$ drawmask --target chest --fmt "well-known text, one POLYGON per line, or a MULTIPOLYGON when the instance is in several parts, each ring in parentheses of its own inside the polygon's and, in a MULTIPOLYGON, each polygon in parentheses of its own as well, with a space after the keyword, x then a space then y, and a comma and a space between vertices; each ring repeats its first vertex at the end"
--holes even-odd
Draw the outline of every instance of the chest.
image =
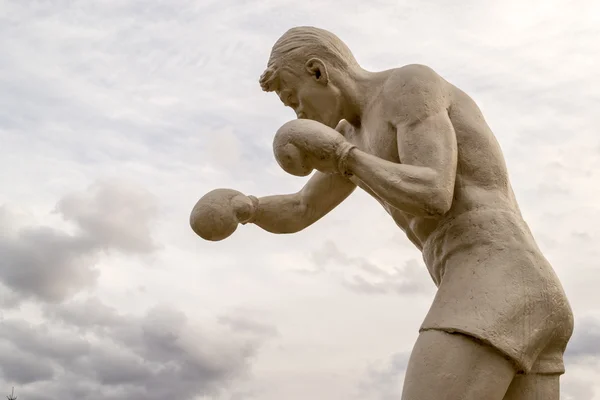
MULTIPOLYGON (((343 133, 347 140, 356 145, 360 150, 385 160, 396 163, 401 163, 401 158, 399 154, 403 151, 398 146, 397 133, 395 128, 390 124, 386 120, 382 115, 374 114, 368 118, 364 118, 360 129, 352 128, 343 133)), ((410 231, 410 224, 413 218, 407 214, 390 206, 366 185, 356 177, 352 176, 351 179, 354 183, 378 201, 404 231, 410 231)))
POLYGON ((346 139, 355 145, 362 151, 370 154, 382 159, 393 162, 400 162, 396 132, 393 126, 388 123, 386 119, 376 113, 363 119, 362 123, 360 128, 350 128, 344 135, 346 139))
MULTIPOLYGON (((363 119, 360 128, 350 127, 343 133, 345 138, 359 149, 364 152, 385 160, 396 163, 400 162, 397 140, 397 135, 395 129, 386 120, 383 116, 376 114, 373 114, 363 119)), ((361 188, 377 200, 387 209, 388 205, 375 193, 366 185, 356 177, 354 176, 350 178, 357 186, 361 188)))

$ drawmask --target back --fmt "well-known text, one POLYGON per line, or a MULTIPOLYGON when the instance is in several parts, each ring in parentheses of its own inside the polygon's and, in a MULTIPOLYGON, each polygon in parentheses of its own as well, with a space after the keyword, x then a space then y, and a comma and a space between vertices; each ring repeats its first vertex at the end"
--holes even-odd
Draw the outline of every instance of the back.
POLYGON ((510 183, 503 153, 497 140, 484 118, 478 106, 466 93, 449 83, 452 101, 449 110, 449 115, 456 134, 458 147, 458 158, 457 173, 453 205, 450 214, 455 216, 469 210, 483 207, 500 209, 520 213, 510 183))
MULTIPOLYGON (((485 120, 477 104, 465 92, 440 77, 441 84, 446 85, 445 91, 450 98, 448 114, 456 135, 458 152, 455 184, 451 209, 444 216, 437 218, 416 217, 392 208, 385 208, 397 223, 420 249, 434 231, 446 223, 466 213, 477 210, 493 210, 513 214, 516 219, 523 220, 510 183, 503 153, 495 136, 485 120)), ((524 224, 527 234, 531 233, 524 224)))

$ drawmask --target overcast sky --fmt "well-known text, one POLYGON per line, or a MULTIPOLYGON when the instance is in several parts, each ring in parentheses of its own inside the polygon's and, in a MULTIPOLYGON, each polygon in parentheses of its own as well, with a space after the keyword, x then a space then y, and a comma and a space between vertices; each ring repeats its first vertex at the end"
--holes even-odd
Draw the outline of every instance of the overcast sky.
POLYGON ((307 230, 294 235, 272 235, 247 225, 223 242, 206 242, 195 236, 188 225, 189 212, 200 196, 220 186, 259 196, 297 191, 307 180, 283 173, 274 160, 271 145, 276 128, 295 116, 271 93, 262 93, 258 82, 274 42, 290 27, 307 24, 331 30, 345 41, 365 68, 376 71, 413 63, 426 64, 476 99, 503 148, 516 195, 539 244, 561 278, 576 315, 576 330, 569 349, 562 391, 564 400, 600 400, 600 246, 600 3, 594 0, 415 1, 161 0, 0 0, 0 375, 0 398, 14 389, 20 400, 76 399, 141 400, 167 399, 270 400, 340 399, 399 400, 407 358, 436 290, 419 255, 376 202, 358 191, 331 214, 307 230))

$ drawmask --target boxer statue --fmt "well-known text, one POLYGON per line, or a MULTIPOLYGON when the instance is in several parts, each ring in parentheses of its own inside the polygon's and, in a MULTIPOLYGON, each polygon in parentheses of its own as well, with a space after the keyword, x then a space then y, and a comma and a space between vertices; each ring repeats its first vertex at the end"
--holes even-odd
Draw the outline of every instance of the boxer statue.
POLYGON ((333 209, 359 187, 375 198, 423 255, 424 262, 438 289, 406 368, 402 400, 559 400, 559 377, 564 373, 563 354, 573 331, 573 313, 555 271, 542 254, 522 216, 511 187, 501 149, 474 100, 425 65, 409 65, 381 72, 370 72, 360 67, 348 47, 333 33, 313 27, 295 27, 286 32, 274 45, 267 67, 259 81, 264 91, 277 93, 283 104, 295 110, 298 119, 284 124, 275 135, 274 152, 279 165, 291 175, 305 176, 317 170, 299 192, 258 198, 227 189, 216 189, 199 200, 189 218, 194 231, 205 240, 221 240, 232 234, 239 224, 252 223, 272 233, 292 233, 307 228, 333 209))

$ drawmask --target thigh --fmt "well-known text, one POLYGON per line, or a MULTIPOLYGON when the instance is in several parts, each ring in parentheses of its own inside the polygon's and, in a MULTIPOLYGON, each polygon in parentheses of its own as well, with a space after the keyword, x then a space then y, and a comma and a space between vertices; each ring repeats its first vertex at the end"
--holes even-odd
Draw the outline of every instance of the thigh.
POLYGON ((548 375, 542 374, 517 374, 514 378, 503 400, 560 400, 560 387, 559 382, 560 378, 559 374, 548 375))
POLYGON ((515 375, 515 368, 512 362, 493 348, 484 344, 469 336, 434 330, 428 330, 421 333, 412 351, 405 377, 402 400, 503 400, 506 393, 515 375))

